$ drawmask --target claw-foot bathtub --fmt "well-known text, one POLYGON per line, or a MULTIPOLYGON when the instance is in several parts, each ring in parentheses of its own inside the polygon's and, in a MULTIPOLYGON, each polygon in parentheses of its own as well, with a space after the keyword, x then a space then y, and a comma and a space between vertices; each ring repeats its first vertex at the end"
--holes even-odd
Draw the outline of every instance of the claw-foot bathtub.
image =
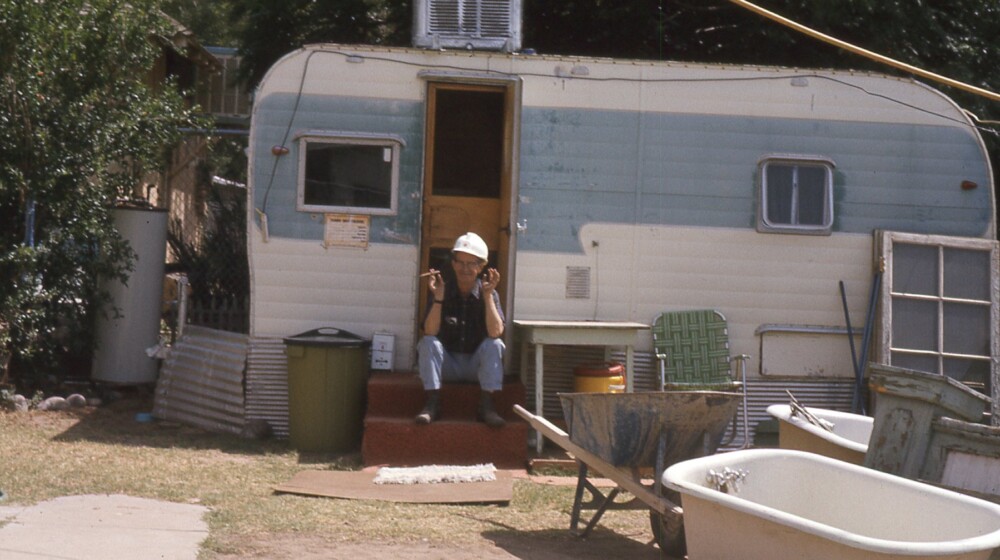
POLYGON ((779 446, 783 449, 791 449, 811 452, 860 465, 864 464, 869 442, 873 429, 873 418, 862 415, 811 407, 807 407, 807 411, 820 420, 828 422, 833 427, 828 430, 811 422, 800 414, 797 414, 792 406, 787 404, 774 404, 767 408, 768 414, 779 420, 779 446))
POLYGON ((987 560, 1000 543, 1000 505, 815 454, 793 450, 752 449, 687 460, 669 467, 663 474, 662 483, 680 493, 689 560, 805 558, 820 560, 911 558, 987 560))

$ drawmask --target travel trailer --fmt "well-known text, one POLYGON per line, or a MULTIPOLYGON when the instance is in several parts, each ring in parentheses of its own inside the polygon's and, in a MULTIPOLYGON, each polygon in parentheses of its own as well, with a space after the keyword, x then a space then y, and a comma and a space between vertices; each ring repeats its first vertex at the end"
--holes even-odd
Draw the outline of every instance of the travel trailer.
MULTIPOLYGON (((453 241, 468 230, 487 240, 493 265, 501 271, 511 375, 520 369, 517 321, 539 320, 651 322, 663 310, 718 309, 728 321, 732 355, 747 354, 751 414, 758 420, 790 390, 814 407, 849 408, 864 334, 871 332, 871 361, 943 373, 996 392, 997 255, 993 172, 982 140, 969 115, 941 92, 910 79, 860 72, 554 56, 519 50, 519 30, 487 50, 440 47, 457 44, 423 36, 424 49, 327 44, 308 45, 275 62, 255 92, 249 147, 249 250, 252 297, 247 382, 247 415, 269 418, 281 432, 281 411, 267 392, 285 376, 282 339, 324 325, 389 342, 381 369, 414 371, 416 339, 427 287, 418 276, 430 268, 444 268, 453 241)), ((590 349, 553 349, 546 354, 545 383, 563 384, 590 349)), ((633 387, 653 387, 656 372, 649 332, 636 332, 633 387)), ((620 360, 620 347, 599 356, 620 360)))

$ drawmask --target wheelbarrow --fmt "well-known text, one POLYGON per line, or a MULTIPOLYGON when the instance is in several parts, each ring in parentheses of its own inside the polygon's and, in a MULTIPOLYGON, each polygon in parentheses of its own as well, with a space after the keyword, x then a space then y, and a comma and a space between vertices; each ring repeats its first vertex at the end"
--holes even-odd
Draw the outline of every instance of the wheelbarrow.
POLYGON ((569 530, 586 537, 608 509, 649 509, 651 526, 656 542, 663 551, 682 558, 685 552, 682 513, 678 495, 661 486, 661 475, 666 468, 677 462, 715 453, 742 397, 741 393, 718 391, 660 391, 629 393, 561 393, 560 397, 569 434, 544 418, 515 405, 514 410, 543 435, 574 456, 578 465, 578 480, 569 530), (587 479, 591 468, 617 485, 605 495, 587 479), (582 532, 577 531, 583 509, 596 510, 582 532), (626 502, 616 502, 615 498, 624 490, 634 496, 626 502), (652 484, 644 483, 643 472, 652 469, 652 484), (589 499, 584 501, 584 492, 590 493, 589 499))

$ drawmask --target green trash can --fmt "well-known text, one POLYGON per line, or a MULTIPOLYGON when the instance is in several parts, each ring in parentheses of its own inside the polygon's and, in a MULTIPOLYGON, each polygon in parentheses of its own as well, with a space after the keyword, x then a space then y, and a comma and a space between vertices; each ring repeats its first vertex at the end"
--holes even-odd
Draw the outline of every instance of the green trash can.
POLYGON ((367 351, 370 341, 352 333, 336 328, 326 327, 309 331, 284 339, 288 373, 289 435, 292 446, 301 451, 338 452, 349 452, 359 449, 361 440, 367 373, 367 351))

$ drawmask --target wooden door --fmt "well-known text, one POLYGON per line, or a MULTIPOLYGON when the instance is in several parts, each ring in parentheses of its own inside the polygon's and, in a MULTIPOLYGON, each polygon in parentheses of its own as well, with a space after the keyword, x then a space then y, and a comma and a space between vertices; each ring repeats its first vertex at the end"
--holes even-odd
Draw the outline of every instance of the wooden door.
MULTIPOLYGON (((502 280, 499 289, 500 300, 505 303, 510 277, 508 258, 512 171, 513 113, 514 94, 512 86, 432 82, 428 85, 421 252, 421 272, 431 267, 444 271, 447 282, 452 268, 448 262, 456 238, 469 231, 475 232, 485 240, 490 250, 490 265, 500 271, 502 280)), ((422 283, 418 301, 418 318, 423 318, 426 304, 426 283, 422 283)))

